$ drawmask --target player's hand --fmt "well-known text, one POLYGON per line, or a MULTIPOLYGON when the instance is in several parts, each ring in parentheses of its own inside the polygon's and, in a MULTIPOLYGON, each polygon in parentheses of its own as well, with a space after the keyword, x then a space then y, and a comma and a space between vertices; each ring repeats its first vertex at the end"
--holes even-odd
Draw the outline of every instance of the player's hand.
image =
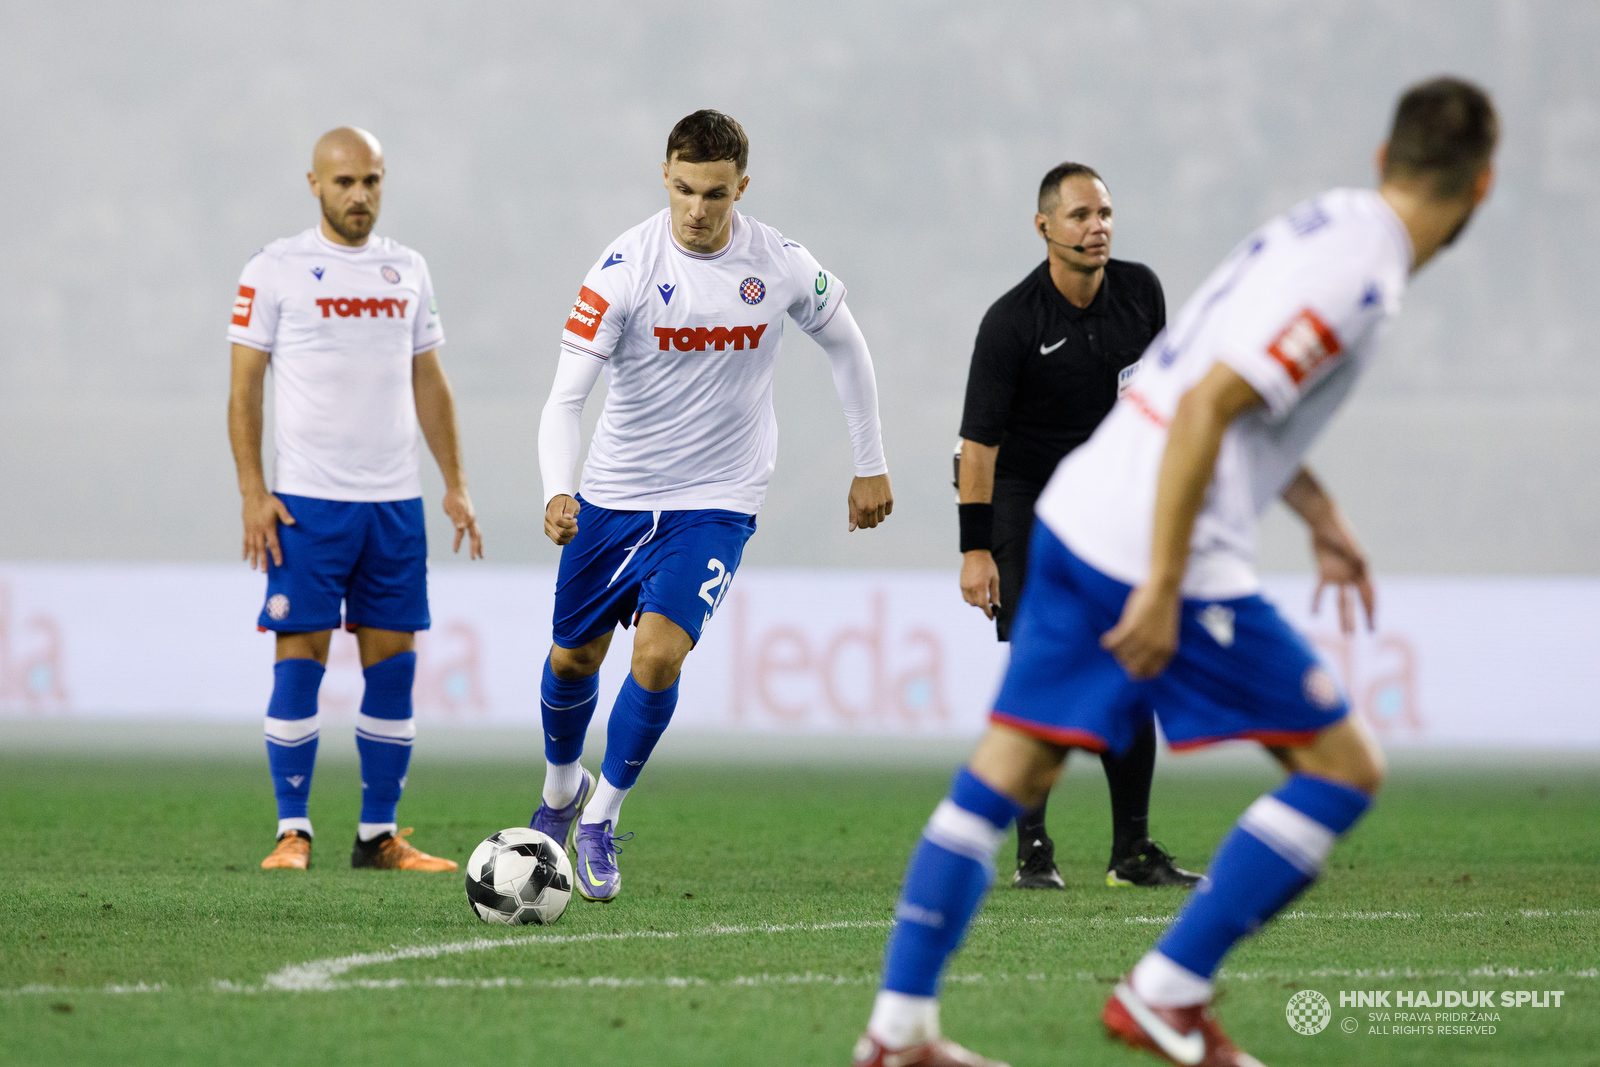
POLYGON ((888 474, 878 476, 854 478, 848 495, 849 532, 861 528, 871 529, 883 522, 893 511, 893 497, 888 474))
POLYGON ((1100 644, 1113 655, 1131 677, 1137 680, 1153 678, 1164 670, 1177 650, 1179 639, 1180 599, 1176 592, 1167 592, 1147 584, 1136 588, 1128 597, 1118 624, 1102 636, 1100 644))
POLYGON ((244 533, 242 558, 249 562, 252 570, 267 571, 269 554, 272 565, 281 567, 283 562, 277 527, 279 522, 294 526, 295 520, 282 501, 273 494, 262 492, 245 496, 242 513, 244 533))
POLYGON ((578 531, 577 517, 581 507, 574 497, 561 494, 552 498, 547 505, 544 524, 544 529, 548 538, 558 546, 564 546, 572 540, 578 531))
POLYGON ((960 587, 965 602, 982 610, 987 618, 993 619, 1000 606, 999 579, 998 568, 989 550, 975 550, 964 553, 960 576, 960 587))
POLYGON ((1318 614, 1323 590, 1329 586, 1336 587, 1340 629, 1344 635, 1354 635, 1356 628, 1351 592, 1352 586, 1360 598, 1368 630, 1375 630, 1375 592, 1372 583, 1367 559, 1353 532, 1338 511, 1334 510, 1312 530, 1312 550, 1317 564, 1319 581, 1312 602, 1312 614, 1318 614))
POLYGON ((464 537, 470 535, 469 559, 483 559, 482 536, 478 526, 474 507, 465 486, 447 490, 442 503, 443 509, 454 525, 455 531, 453 551, 458 553, 464 537))

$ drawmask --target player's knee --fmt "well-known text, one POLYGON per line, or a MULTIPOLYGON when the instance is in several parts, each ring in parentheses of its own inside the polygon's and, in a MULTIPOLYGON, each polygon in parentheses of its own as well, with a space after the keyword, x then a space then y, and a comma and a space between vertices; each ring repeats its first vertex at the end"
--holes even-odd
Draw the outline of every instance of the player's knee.
POLYGON ((670 686, 677 678, 681 670, 684 657, 676 649, 664 644, 656 644, 636 641, 631 664, 631 670, 636 681, 644 688, 651 691, 660 691, 670 686))
POLYGON ((564 681, 573 681, 592 676, 598 671, 604 658, 604 649, 598 649, 591 644, 574 649, 568 649, 553 645, 550 654, 551 669, 556 677, 564 681))

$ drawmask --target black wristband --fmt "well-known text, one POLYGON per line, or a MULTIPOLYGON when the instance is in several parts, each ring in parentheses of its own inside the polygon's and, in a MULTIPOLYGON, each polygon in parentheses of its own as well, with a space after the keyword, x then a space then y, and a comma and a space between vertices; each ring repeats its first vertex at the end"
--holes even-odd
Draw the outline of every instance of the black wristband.
POLYGON ((960 503, 958 507, 960 531, 960 551, 964 553, 976 550, 992 551, 993 514, 994 510, 992 503, 960 503))

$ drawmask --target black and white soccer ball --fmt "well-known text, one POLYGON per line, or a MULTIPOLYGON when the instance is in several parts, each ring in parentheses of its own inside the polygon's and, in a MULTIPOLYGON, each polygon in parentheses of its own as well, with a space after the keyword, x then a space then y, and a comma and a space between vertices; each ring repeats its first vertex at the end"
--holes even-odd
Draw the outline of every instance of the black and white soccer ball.
POLYGON ((545 833, 525 827, 514 827, 493 834, 476 847, 466 864, 465 887, 469 903, 479 918, 486 922, 514 925, 532 924, 549 925, 560 919, 571 897, 574 871, 566 851, 545 833))

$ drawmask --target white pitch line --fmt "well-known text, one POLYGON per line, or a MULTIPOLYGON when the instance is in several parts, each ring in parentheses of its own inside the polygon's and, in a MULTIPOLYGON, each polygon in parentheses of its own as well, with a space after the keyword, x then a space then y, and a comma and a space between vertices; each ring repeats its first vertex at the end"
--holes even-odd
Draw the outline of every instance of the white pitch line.
MULTIPOLYGON (((411 984, 451 985, 455 979, 335 981, 341 976, 357 968, 414 959, 430 959, 525 945, 734 936, 745 934, 814 933, 834 930, 888 928, 889 920, 861 920, 809 924, 714 925, 686 931, 642 931, 572 934, 533 934, 496 939, 484 938, 347 955, 288 966, 268 976, 259 987, 218 980, 208 988, 218 992, 329 992, 355 988, 395 988, 411 984)), ((1537 977, 1541 976, 1600 977, 1600 970, 1561 971, 1541 969, 1479 967, 1468 971, 1448 970, 1420 971, 1390 968, 1222 974, 1233 979, 1320 977, 1537 977)), ((1319 913, 1297 911, 1280 914, 1277 919, 1368 922, 1494 918, 1490 913, 1472 911, 1425 916, 1414 912, 1365 912, 1319 913)), ((980 917, 974 925, 1082 926, 1118 922, 1134 924, 1169 924, 1176 915, 1159 916, 1028 918, 980 917)), ((0 996, 44 994, 153 993, 172 991, 165 983, 72 988, 34 984, 0 992, 0 996)), ((671 985, 675 979, 601 977, 589 979, 550 979, 550 987, 615 982, 671 985)), ((1598 915, 1600 909, 1522 909, 1504 914, 1533 918, 1598 915)), ((770 984, 758 979, 732 979, 731 984, 770 984)), ((986 980, 979 975, 948 978, 954 982, 986 980)), ((1092 979, 1094 975, 1079 971, 1077 979, 1092 979)), ((790 982, 795 976, 778 976, 774 981, 790 982)), ((517 984, 517 980, 495 979, 496 983, 517 984)))
POLYGON ((433 945, 418 946, 318 960, 284 968, 268 976, 263 983, 265 988, 289 991, 318 991, 329 987, 335 978, 355 968, 414 959, 427 959, 532 944, 548 945, 644 939, 674 939, 682 937, 713 937, 761 933, 820 932, 845 929, 884 928, 890 925, 888 919, 814 924, 760 925, 715 925, 685 932, 657 931, 652 930, 605 934, 595 933, 572 935, 531 935, 501 939, 475 938, 470 940, 433 945))
MULTIPOLYGON (((865 986, 877 981, 877 975, 830 975, 808 972, 801 974, 759 974, 717 979, 697 976, 575 976, 547 979, 506 976, 476 979, 449 977, 366 979, 333 982, 311 991, 390 990, 406 988, 532 989, 635 988, 697 989, 710 987, 739 988, 806 985, 865 986)), ((1242 982, 1326 979, 1378 979, 1412 981, 1446 979, 1476 981, 1487 977, 1600 979, 1600 969, 1564 970, 1553 968, 1484 967, 1469 969, 1420 969, 1409 967, 1352 968, 1327 967, 1312 969, 1232 972, 1224 968, 1217 977, 1224 982, 1242 982)), ((52 995, 64 996, 174 992, 203 992, 257 994, 273 990, 218 980, 205 988, 185 990, 165 984, 111 985, 100 987, 66 987, 35 985, 0 991, 0 995, 52 995)), ((1065 974, 951 974, 945 982, 958 985, 1064 982, 1109 984, 1109 976, 1082 971, 1065 974)))

